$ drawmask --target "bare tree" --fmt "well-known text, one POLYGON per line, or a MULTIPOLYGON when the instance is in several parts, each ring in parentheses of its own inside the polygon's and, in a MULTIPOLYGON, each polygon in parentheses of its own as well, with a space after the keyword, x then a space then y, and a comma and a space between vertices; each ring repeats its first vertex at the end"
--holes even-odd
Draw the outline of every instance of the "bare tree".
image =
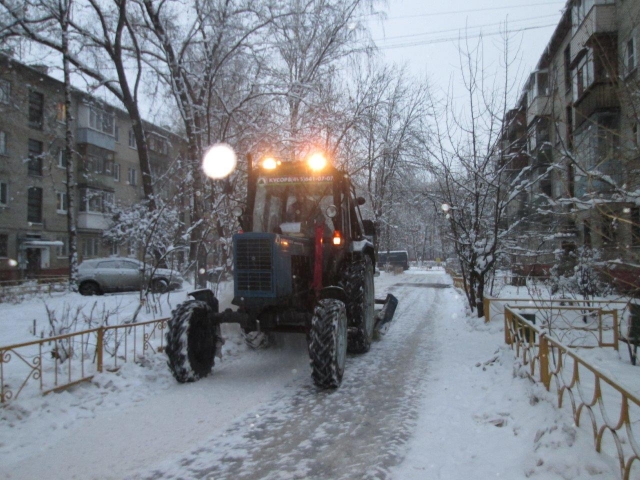
POLYGON ((482 41, 472 48, 467 43, 460 51, 461 69, 465 96, 464 107, 458 108, 451 93, 441 105, 433 103, 433 117, 446 119, 434 124, 436 143, 430 152, 434 163, 434 178, 438 186, 435 194, 428 193, 436 208, 441 208, 448 222, 447 240, 453 244, 460 265, 469 306, 477 312, 478 317, 484 316, 483 299, 487 282, 503 252, 503 240, 516 225, 504 225, 502 221, 509 205, 531 185, 532 180, 520 172, 516 176, 508 174, 508 164, 499 145, 512 81, 509 76, 511 61, 506 40, 502 68, 492 83, 490 74, 483 65, 482 41))
POLYGON ((11 29, 12 33, 66 56, 67 61, 80 73, 90 79, 92 88, 104 87, 122 103, 132 121, 132 127, 136 140, 145 198, 150 209, 155 209, 155 199, 152 185, 149 155, 140 108, 140 86, 143 72, 140 45, 130 9, 128 0, 89 0, 71 3, 68 9, 60 9, 57 0, 28 0, 23 8, 17 9, 11 0, 0 0, 0 4, 4 9, 3 15, 9 16, 13 22, 11 29), (59 31, 46 27, 53 22, 67 27, 63 46, 63 36, 59 31), (110 73, 113 69, 116 74, 114 78, 110 73))

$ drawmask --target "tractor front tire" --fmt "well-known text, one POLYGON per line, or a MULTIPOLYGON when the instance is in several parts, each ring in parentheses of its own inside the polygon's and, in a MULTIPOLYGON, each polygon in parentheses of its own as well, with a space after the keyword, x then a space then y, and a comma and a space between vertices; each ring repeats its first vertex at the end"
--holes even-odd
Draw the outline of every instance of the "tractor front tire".
POLYGON ((336 388, 340 385, 345 368, 347 348, 347 328, 346 307, 342 301, 335 299, 321 299, 316 306, 312 318, 311 329, 309 335, 309 351, 313 382, 320 388, 336 388))
POLYGON ((171 371, 176 380, 181 383, 197 381, 210 373, 214 364, 214 357, 216 350, 217 337, 215 325, 210 320, 211 309, 206 302, 194 300, 189 300, 179 305, 172 313, 172 317, 168 323, 168 330, 166 336, 166 351, 168 358, 168 364, 171 371))
POLYGON ((363 260, 349 264, 344 271, 341 283, 349 300, 347 307, 347 316, 350 321, 350 326, 348 340, 348 349, 349 353, 363 354, 369 351, 373 340, 375 323, 374 271, 370 257, 366 254, 363 260))

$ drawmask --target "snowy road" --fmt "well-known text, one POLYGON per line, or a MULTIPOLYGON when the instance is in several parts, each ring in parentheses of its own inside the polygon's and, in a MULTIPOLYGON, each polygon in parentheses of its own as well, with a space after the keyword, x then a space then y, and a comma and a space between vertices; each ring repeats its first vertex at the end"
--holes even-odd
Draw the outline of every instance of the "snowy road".
POLYGON ((368 354, 349 357, 341 388, 331 392, 318 391, 307 378, 255 410, 214 438, 194 446, 189 452, 144 474, 142 478, 231 478, 235 479, 330 478, 377 478, 386 475, 391 467, 401 462, 404 446, 412 432, 417 416, 419 384, 424 380, 432 349, 433 320, 442 304, 442 289, 429 285, 444 280, 430 275, 406 275, 395 277, 403 286, 391 285, 389 289, 400 301, 393 327, 383 341, 375 343, 368 354))
POLYGON ((387 477, 389 469, 400 462, 416 422, 421 389, 433 350, 433 323, 443 305, 443 295, 454 291, 437 288, 447 281, 443 272, 410 272, 401 276, 385 275, 376 280, 378 298, 392 291, 400 302, 392 328, 382 341, 374 343, 369 354, 348 357, 342 387, 334 392, 319 391, 312 385, 304 337, 288 336, 279 347, 257 352, 240 350, 237 354, 215 365, 213 375, 195 384, 178 385, 170 376, 162 358, 156 358, 145 370, 131 364, 117 374, 103 374, 91 384, 44 400, 42 407, 11 410, 16 416, 30 416, 31 428, 15 419, 17 428, 11 439, 0 437, 0 448, 19 442, 6 456, 0 455, 0 477, 13 479, 54 478, 100 479, 113 478, 322 478, 387 477), (31 438, 39 423, 43 436, 31 438))

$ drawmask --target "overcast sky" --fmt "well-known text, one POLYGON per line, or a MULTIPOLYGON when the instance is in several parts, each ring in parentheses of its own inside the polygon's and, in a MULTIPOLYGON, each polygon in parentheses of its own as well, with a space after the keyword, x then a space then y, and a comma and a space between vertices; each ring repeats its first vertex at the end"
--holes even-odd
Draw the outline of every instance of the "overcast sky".
POLYGON ((566 0, 449 0, 445 2, 433 0, 388 0, 386 11, 387 19, 382 22, 370 17, 369 24, 374 39, 388 61, 406 65, 415 76, 427 75, 432 87, 445 89, 451 80, 456 85, 460 76, 459 72, 458 39, 467 30, 471 42, 478 42, 478 34, 482 33, 486 61, 496 67, 502 47, 501 35, 497 35, 507 21, 511 39, 510 48, 519 52, 519 66, 522 73, 528 74, 535 66, 560 19, 566 0))

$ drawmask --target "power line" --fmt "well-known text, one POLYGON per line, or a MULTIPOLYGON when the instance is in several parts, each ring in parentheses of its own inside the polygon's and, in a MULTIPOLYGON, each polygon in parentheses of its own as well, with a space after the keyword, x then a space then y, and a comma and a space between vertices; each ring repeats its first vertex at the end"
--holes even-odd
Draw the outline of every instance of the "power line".
POLYGON ((379 46, 378 49, 383 50, 397 48, 435 44, 458 40, 461 38, 467 38, 465 39, 485 37, 506 34, 506 35, 531 30, 553 27, 558 25, 555 23, 546 25, 527 27, 505 31, 492 32, 488 33, 481 33, 470 35, 443 38, 426 40, 407 43, 403 43, 392 45, 379 46))
POLYGON ((515 23, 519 23, 553 17, 557 17, 556 13, 551 15, 546 15, 526 18, 487 24, 475 25, 443 30, 434 31, 412 34, 374 39, 375 42, 381 42, 398 39, 415 37, 440 33, 456 32, 465 29, 475 29, 503 25, 509 25, 515 23))
MULTIPOLYGON (((384 20, 389 20, 412 19, 422 17, 440 16, 449 15, 487 11, 504 10, 510 10, 540 6, 549 6, 558 4, 559 7, 563 7, 566 2, 560 2, 562 3, 554 2, 534 3, 525 5, 517 6, 490 7, 452 11, 447 11, 401 16, 387 18, 384 20)), ((367 14, 370 16, 376 14, 367 14)))

